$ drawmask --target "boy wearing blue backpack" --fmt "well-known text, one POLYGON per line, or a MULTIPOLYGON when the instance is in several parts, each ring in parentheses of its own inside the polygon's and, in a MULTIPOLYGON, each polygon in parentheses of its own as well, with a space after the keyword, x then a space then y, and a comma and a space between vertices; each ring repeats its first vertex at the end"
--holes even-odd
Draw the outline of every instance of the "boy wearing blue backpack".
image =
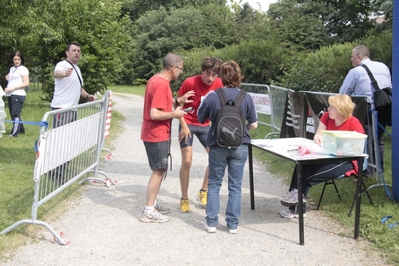
POLYGON ((241 190, 244 168, 248 154, 248 145, 251 141, 248 131, 257 128, 257 117, 254 104, 250 95, 242 91, 238 88, 241 84, 242 78, 241 70, 238 64, 234 61, 228 61, 222 65, 220 74, 224 87, 216 91, 208 93, 203 100, 198 110, 198 122, 203 123, 208 119, 212 121, 212 124, 208 134, 207 142, 210 149, 209 156, 209 166, 208 201, 206 207, 206 220, 203 228, 210 233, 214 233, 219 222, 218 215, 220 208, 220 190, 225 172, 226 166, 228 169, 228 187, 229 191, 227 208, 226 209, 226 222, 229 232, 233 234, 237 233, 238 225, 238 219, 241 213, 241 190), (224 91, 220 94, 220 90, 224 91))

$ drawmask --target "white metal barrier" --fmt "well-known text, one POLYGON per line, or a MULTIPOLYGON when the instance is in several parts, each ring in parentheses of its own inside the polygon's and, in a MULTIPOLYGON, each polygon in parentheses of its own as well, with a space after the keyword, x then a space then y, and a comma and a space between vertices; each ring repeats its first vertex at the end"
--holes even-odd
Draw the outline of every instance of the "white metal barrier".
POLYGON ((258 123, 271 127, 271 135, 279 135, 284 115, 284 110, 286 103, 286 97, 287 91, 294 91, 289 89, 272 85, 270 86, 262 84, 256 84, 242 83, 240 89, 241 89, 249 93, 253 99, 258 116, 258 123))
POLYGON ((31 219, 21 220, 17 222, 0 232, 0 234, 6 234, 18 226, 24 224, 31 224, 44 226, 50 231, 59 244, 64 245, 69 244, 56 233, 50 225, 43 221, 37 220, 38 208, 76 181, 81 178, 84 177, 80 183, 90 180, 94 180, 109 185, 114 183, 106 174, 98 169, 101 153, 104 145, 105 127, 110 97, 110 91, 104 94, 103 99, 79 105, 69 108, 55 110, 45 113, 42 120, 43 126, 41 127, 40 134, 35 146, 37 151, 33 177, 34 183, 34 192, 31 215, 31 219), (105 176, 105 179, 99 178, 98 174, 105 176))

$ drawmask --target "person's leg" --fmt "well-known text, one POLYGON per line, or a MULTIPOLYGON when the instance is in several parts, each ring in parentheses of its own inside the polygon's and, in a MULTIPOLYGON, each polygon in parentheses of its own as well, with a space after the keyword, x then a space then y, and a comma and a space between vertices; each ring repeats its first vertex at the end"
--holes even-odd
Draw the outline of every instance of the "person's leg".
POLYGON ((169 144, 168 140, 164 142, 154 143, 144 142, 148 159, 149 164, 152 170, 152 173, 149 180, 147 189, 146 200, 146 204, 143 212, 140 219, 142 222, 151 223, 160 223, 169 221, 169 217, 161 214, 157 211, 155 207, 156 201, 161 185, 163 179, 165 175, 168 165, 169 144))
POLYGON ((180 176, 181 194, 183 199, 187 199, 188 197, 188 190, 189 184, 190 170, 192 163, 192 146, 188 146, 184 148, 181 148, 181 151, 182 161, 180 169, 180 176))
POLYGON ((0 95, 0 137, 2 137, 2 133, 6 133, 5 128, 4 119, 5 121, 6 116, 5 105, 2 97, 0 95))
MULTIPOLYGON (((201 188, 197 194, 197 197, 201 205, 205 207, 207 203, 207 193, 208 187, 209 165, 208 165, 205 171, 203 181, 201 188)), ((205 126, 197 126, 195 130, 196 134, 197 137, 200 142, 207 152, 209 157, 209 147, 207 147, 207 139, 209 130, 209 126, 203 127, 205 126)))
MULTIPOLYGON (((305 183, 303 186, 303 193, 305 197, 306 197, 311 186, 330 180, 335 179, 341 176, 354 168, 351 162, 343 162, 341 163, 324 164, 320 164, 312 165, 312 169, 308 169, 309 173, 306 179, 304 178, 305 183)), ((289 206, 288 210, 284 210, 280 212, 281 216, 285 218, 298 218, 297 201, 297 193, 295 197, 294 195, 291 200, 283 199, 281 203, 285 206, 289 206)), ((303 213, 306 213, 306 204, 304 204, 303 207, 303 213)), ((296 182, 292 182, 293 188, 296 188, 296 182)), ((304 203, 306 202, 304 198, 304 203)))
POLYGON ((23 102, 24 102, 26 97, 25 96, 11 95, 8 100, 9 100, 9 107, 10 115, 13 121, 14 121, 12 129, 10 135, 14 137, 18 136, 18 134, 23 133, 21 134, 25 133, 24 128, 22 123, 18 123, 21 121, 21 114, 23 102))
MULTIPOLYGON (((309 190, 311 186, 324 182, 328 180, 335 179, 354 168, 351 162, 342 162, 344 163, 320 164, 308 165, 304 165, 303 170, 302 189, 303 187, 302 193, 304 197, 303 201, 304 205, 303 210, 306 214, 306 198, 309 190)), ((296 176, 296 168, 295 168, 293 177, 291 183, 290 189, 291 193, 288 197, 281 200, 281 205, 288 207, 289 210, 284 210, 280 212, 281 216, 285 218, 297 218, 298 216, 297 210, 298 200, 298 196, 296 176)))
POLYGON ((384 171, 384 144, 383 139, 385 134, 385 130, 387 126, 386 122, 380 122, 380 124, 378 127, 378 143, 379 153, 381 165, 381 170, 384 171))
MULTIPOLYGON (((327 164, 321 164, 315 165, 314 169, 312 171, 311 175, 309 175, 306 181, 306 185, 305 187, 304 194, 306 197, 310 188, 311 187, 320 183, 340 177, 346 173, 347 172, 353 170, 353 166, 352 162, 348 161, 344 162, 327 164)), ((360 166, 361 170, 362 166, 360 166)))
POLYGON ((208 196, 208 201, 206 207, 206 224, 211 227, 216 227, 218 224, 218 215, 220 208, 220 190, 225 172, 227 164, 227 149, 215 146, 210 148, 209 159, 208 157, 209 169, 209 173, 208 196))
MULTIPOLYGON (((203 181, 202 186, 200 191, 207 191, 208 189, 208 184, 209 180, 208 182, 209 172, 209 165, 208 165, 205 171, 203 181)), ((206 148, 206 150, 208 154, 209 157, 209 148, 206 148)))
MULTIPOLYGON (((192 136, 186 140, 182 139, 180 142, 181 153, 182 159, 181 165, 179 173, 181 190, 181 197, 180 201, 179 206, 181 212, 189 212, 191 211, 189 199, 188 194, 190 171, 192 163, 192 154, 193 136, 192 136)), ((187 125, 190 130, 191 134, 193 134, 192 130, 191 125, 187 125)), ((181 130, 181 126, 179 124, 179 134, 181 130)))
POLYGON ((238 227, 238 219, 241 213, 241 201, 243 172, 248 155, 248 149, 247 145, 243 145, 238 148, 229 150, 228 169, 228 191, 229 189, 228 201, 226 211, 226 221, 227 227, 231 230, 236 230, 238 227))
MULTIPOLYGON (((22 108, 24 103, 26 99, 26 96, 19 96, 20 100, 20 105, 19 118, 21 122, 22 120, 21 114, 22 112, 22 108)), ((21 123, 19 125, 20 129, 19 127, 20 134, 25 134, 24 125, 25 124, 21 123)))
MULTIPOLYGON (((284 198, 280 201, 283 206, 287 207, 298 204, 298 189, 297 191, 298 186, 297 181, 297 167, 296 165, 291 179, 291 183, 289 188, 289 192, 288 196, 284 198)), ((312 165, 302 165, 302 191, 306 191, 306 177, 308 177, 311 173, 311 172, 315 165, 311 164, 312 165)), ((304 206, 307 202, 304 193, 302 193, 303 199, 304 206)), ((280 214, 284 217, 288 216, 282 213, 287 211, 280 212, 280 214)))
MULTIPOLYGON (((328 180, 335 179, 349 171, 353 169, 353 164, 350 162, 343 162, 341 163, 321 164, 303 165, 302 170, 303 168, 302 179, 302 192, 305 197, 307 196, 310 187, 312 186, 328 180)), ((297 180, 296 176, 297 172, 297 168, 295 167, 294 173, 292 178, 290 187, 289 191, 294 190, 292 189, 297 189, 297 180)))
POLYGON ((155 201, 159 192, 163 177, 164 177, 166 170, 167 169, 153 169, 149 180, 147 189, 146 206, 153 206, 155 205, 155 201))

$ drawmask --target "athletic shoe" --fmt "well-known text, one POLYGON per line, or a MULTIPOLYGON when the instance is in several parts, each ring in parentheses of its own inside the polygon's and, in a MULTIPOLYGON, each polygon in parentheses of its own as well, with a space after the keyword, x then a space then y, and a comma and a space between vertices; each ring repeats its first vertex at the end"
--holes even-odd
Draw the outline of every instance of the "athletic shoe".
POLYGON ((162 223, 167 222, 169 221, 169 217, 161 214, 155 210, 150 213, 149 214, 143 211, 143 212, 141 215, 140 221, 142 222, 149 223, 162 223))
POLYGON ((200 190, 197 195, 197 198, 202 206, 205 207, 206 207, 207 203, 207 191, 204 191, 200 190))
POLYGON ((181 199, 180 202, 180 212, 184 213, 187 212, 191 212, 190 205, 188 197, 187 199, 181 199))
MULTIPOLYGON (((287 198, 282 199, 281 202, 282 205, 288 207, 294 205, 298 205, 298 190, 296 189, 292 189, 294 190, 291 190, 287 198)), ((307 202, 305 197, 303 195, 303 204, 306 204, 307 202)))
POLYGON ((154 207, 154 208, 158 213, 163 214, 168 214, 170 212, 170 208, 168 208, 164 207, 157 203, 156 204, 154 207))
POLYGON ((204 224, 204 229, 209 233, 215 233, 216 231, 216 227, 214 227, 208 226, 206 222, 204 224))
POLYGON ((238 225, 236 229, 231 229, 229 228, 228 230, 230 234, 237 234, 238 229, 238 225))
MULTIPOLYGON (((280 211, 280 215, 284 218, 297 218, 299 217, 299 213, 298 212, 294 212, 289 209, 285 209, 287 210, 280 211)), ((306 213, 303 213, 303 217, 305 218, 306 217, 306 213)))

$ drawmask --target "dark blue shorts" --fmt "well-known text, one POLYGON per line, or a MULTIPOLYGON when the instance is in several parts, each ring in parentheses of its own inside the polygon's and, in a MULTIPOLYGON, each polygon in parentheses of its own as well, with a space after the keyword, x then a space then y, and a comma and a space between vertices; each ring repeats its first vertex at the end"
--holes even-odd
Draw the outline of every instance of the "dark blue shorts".
MULTIPOLYGON (((186 144, 184 138, 180 143, 180 148, 182 148, 189 147, 193 145, 193 141, 194 135, 197 136, 198 139, 204 148, 208 147, 207 146, 207 139, 210 126, 196 126, 188 124, 187 125, 191 132, 191 138, 188 138, 188 140, 186 144)), ((179 125, 179 133, 181 130, 181 125, 179 125)))

